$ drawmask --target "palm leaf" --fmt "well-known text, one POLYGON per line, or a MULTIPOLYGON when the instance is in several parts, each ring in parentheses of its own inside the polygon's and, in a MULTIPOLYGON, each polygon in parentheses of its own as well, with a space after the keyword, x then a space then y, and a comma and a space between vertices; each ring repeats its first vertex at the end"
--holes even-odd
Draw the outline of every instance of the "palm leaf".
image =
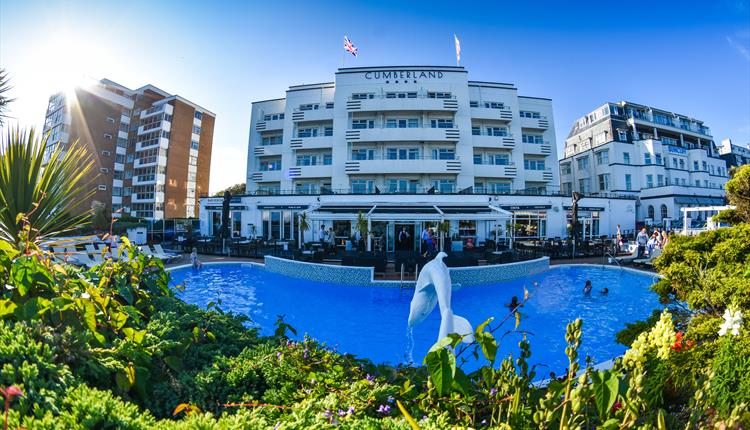
POLYGON ((64 148, 59 144, 51 154, 48 161, 44 164, 44 154, 48 136, 37 138, 33 128, 29 132, 13 129, 8 131, 6 140, 0 147, 0 238, 14 243, 18 242, 21 229, 18 220, 19 214, 25 214, 31 227, 30 240, 37 242, 46 238, 56 236, 86 224, 91 216, 82 205, 94 194, 93 179, 90 175, 94 162, 85 147, 76 142, 64 148))
POLYGON ((8 74, 4 69, 0 68, 0 126, 4 125, 4 119, 7 118, 6 111, 9 104, 15 100, 15 99, 10 98, 5 94, 12 88, 9 84, 9 78, 8 74))

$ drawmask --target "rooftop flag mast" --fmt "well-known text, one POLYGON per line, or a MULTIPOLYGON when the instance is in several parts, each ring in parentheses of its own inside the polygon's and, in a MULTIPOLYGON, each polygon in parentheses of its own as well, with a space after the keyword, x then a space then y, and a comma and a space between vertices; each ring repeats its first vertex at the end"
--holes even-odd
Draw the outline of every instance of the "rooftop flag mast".
MULTIPOLYGON (((358 54, 358 50, 353 44, 353 43, 345 34, 344 39, 344 50, 350 53, 356 58, 358 54)), ((343 53, 342 55, 342 69, 344 66, 344 59, 345 55, 343 53)))
POLYGON ((460 42, 455 33, 454 32, 454 37, 456 56, 456 64, 457 68, 459 66, 460 58, 460 53, 461 49, 460 46, 460 42))

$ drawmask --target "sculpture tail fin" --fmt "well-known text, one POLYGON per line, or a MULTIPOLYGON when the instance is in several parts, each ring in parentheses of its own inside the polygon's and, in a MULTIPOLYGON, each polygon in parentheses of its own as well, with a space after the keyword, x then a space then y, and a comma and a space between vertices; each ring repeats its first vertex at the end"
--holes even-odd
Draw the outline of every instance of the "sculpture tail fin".
POLYGON ((453 319, 453 326, 454 332, 464 336, 462 341, 465 343, 472 343, 474 340, 473 330, 471 325, 468 320, 460 316, 454 314, 452 317, 453 319))

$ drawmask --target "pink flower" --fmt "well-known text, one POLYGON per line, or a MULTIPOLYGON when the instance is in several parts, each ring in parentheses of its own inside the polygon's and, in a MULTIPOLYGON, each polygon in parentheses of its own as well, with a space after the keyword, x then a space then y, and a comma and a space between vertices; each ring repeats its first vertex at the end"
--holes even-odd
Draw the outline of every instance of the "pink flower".
POLYGON ((11 400, 15 397, 18 396, 24 396, 24 394, 22 390, 16 386, 15 385, 11 385, 5 389, 0 388, 0 393, 10 401, 11 400))

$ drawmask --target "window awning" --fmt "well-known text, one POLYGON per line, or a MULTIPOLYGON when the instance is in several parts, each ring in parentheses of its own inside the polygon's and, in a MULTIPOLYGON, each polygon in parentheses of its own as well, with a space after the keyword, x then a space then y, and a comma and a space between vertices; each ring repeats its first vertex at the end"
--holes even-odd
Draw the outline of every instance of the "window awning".
POLYGON ((393 205, 360 204, 344 205, 322 205, 308 212, 307 216, 308 220, 357 220, 359 212, 372 221, 430 221, 453 220, 488 220, 511 219, 512 213, 505 210, 488 204, 474 205, 435 205, 427 203, 423 204, 393 205))

